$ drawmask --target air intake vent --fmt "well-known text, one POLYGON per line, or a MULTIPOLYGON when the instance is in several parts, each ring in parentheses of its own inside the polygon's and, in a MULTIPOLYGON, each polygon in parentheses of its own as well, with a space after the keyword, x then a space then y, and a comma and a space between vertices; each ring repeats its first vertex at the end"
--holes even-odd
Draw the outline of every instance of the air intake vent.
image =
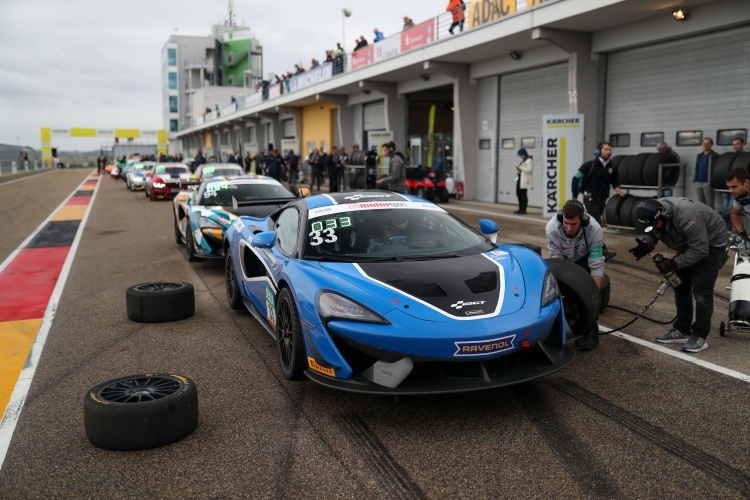
POLYGON ((476 294, 494 291, 497 286, 497 272, 483 272, 476 277, 465 281, 466 284, 472 292, 476 294))
POLYGON ((447 295, 440 286, 434 283, 416 283, 400 280, 386 282, 390 285, 413 296, 426 298, 433 297, 445 297, 447 295))

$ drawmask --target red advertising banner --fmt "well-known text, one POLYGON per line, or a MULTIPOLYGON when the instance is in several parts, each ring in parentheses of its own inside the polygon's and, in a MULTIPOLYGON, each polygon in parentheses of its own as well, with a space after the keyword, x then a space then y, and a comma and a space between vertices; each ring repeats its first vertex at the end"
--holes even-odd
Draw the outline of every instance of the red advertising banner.
POLYGON ((372 63, 374 59, 373 45, 369 45, 353 52, 351 56, 352 58, 352 69, 357 69, 363 67, 372 63))
POLYGON ((435 40, 435 18, 419 24, 401 33, 401 52, 405 52, 414 48, 428 44, 435 40))

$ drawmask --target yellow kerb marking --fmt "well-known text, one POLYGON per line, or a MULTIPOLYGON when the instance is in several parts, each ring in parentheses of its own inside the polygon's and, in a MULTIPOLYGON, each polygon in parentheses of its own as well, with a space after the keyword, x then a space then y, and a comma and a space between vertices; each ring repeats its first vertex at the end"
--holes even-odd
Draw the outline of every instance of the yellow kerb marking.
POLYGON ((63 206, 50 220, 54 221, 73 220, 82 220, 89 205, 70 205, 68 206, 63 206))
POLYGON ((20 374, 24 366, 42 322, 42 318, 38 319, 4 322, 0 322, 0 415, 4 414, 20 374))

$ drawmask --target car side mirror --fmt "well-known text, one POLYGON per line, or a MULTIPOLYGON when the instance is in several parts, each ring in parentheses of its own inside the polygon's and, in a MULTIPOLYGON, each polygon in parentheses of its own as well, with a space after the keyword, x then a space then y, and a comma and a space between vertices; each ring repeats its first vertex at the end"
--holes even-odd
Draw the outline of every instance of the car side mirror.
POLYGON ((266 231, 259 233, 255 234, 252 239, 252 246, 256 248, 264 248, 269 249, 273 247, 275 243, 276 237, 276 231, 266 231))
POLYGON ((490 239, 493 243, 497 243, 497 234, 499 230, 499 226, 494 220, 486 219, 480 219, 479 222, 481 232, 490 239))
POLYGON ((301 198, 310 196, 311 194, 310 190, 307 188, 298 188, 297 191, 297 196, 301 198))

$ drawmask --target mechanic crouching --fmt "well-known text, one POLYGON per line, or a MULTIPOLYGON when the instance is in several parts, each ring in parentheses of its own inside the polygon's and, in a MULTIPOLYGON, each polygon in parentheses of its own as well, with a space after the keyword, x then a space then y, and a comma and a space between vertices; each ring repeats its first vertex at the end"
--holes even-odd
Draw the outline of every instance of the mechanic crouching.
POLYGON ((645 236, 636 239, 637 246, 629 250, 638 260, 650 253, 659 241, 678 253, 674 258, 654 258, 656 266, 662 276, 674 272, 682 281, 674 290, 677 318, 672 327, 666 334, 656 337, 657 343, 683 343, 682 351, 697 353, 707 348, 706 339, 710 331, 713 311, 713 292, 719 270, 726 260, 727 232, 725 222, 714 209, 702 203, 685 198, 668 197, 645 200, 637 205, 635 230, 645 236), (695 300, 695 320, 693 323, 693 296, 695 300))
MULTIPOLYGON (((583 204, 577 200, 568 200, 563 207, 547 224, 546 229, 547 243, 551 258, 559 258, 574 262, 591 275, 598 288, 601 289, 604 280, 605 258, 603 250, 604 240, 603 231, 599 223, 587 213, 583 204)), ((588 332, 574 342, 576 346, 586 350, 591 350, 599 346, 599 333, 598 324, 595 320, 588 332)))

